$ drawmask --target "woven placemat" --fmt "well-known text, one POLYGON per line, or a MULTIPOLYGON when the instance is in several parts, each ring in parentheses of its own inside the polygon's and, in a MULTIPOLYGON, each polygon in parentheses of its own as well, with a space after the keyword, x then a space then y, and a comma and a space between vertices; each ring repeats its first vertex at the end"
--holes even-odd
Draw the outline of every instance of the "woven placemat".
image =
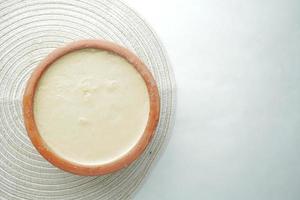
POLYGON ((63 199, 130 199, 149 171, 160 151, 172 126, 175 104, 175 89, 173 76, 165 54, 155 34, 135 12, 119 1, 96 0, 0 0, 0 199, 28 199, 32 200, 63 199), (25 131, 22 115, 22 97, 25 85, 32 71, 43 58, 54 49, 72 41, 89 38, 102 39, 113 41, 128 48, 137 54, 151 70, 158 84, 161 98, 161 111, 160 120, 156 134, 143 156, 127 168, 116 173, 104 176, 94 177, 83 177, 64 172, 53 166, 43 159, 33 147, 25 131))

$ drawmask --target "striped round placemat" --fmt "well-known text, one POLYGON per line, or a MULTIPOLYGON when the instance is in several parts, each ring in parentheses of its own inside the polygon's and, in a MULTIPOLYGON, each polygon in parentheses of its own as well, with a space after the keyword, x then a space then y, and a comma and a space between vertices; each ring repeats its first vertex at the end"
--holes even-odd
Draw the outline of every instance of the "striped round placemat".
POLYGON ((156 36, 146 23, 131 9, 119 1, 110 0, 0 0, 0 199, 28 199, 32 200, 63 199, 130 199, 133 193, 142 182, 160 151, 172 127, 175 107, 175 81, 164 51, 156 36), (160 121, 155 136, 143 156, 127 168, 116 173, 104 176, 94 177, 83 177, 67 173, 54 167, 42 158, 33 147, 28 137, 24 127, 22 115, 22 97, 26 83, 32 71, 43 58, 54 49, 72 41, 89 38, 110 40, 128 48, 137 54, 151 70, 158 84, 161 98, 161 108, 160 121))

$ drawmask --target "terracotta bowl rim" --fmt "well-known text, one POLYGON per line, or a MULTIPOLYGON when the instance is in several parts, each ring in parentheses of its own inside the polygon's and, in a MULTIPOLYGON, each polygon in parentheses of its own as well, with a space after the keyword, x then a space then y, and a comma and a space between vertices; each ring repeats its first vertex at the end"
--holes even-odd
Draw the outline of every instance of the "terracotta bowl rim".
POLYGON ((38 66, 33 72, 27 83, 23 98, 23 112, 25 125, 29 138, 34 146, 43 157, 55 166, 63 170, 74 174, 87 176, 102 175, 114 172, 128 166, 142 154, 151 140, 154 134, 159 120, 160 108, 160 99, 157 85, 151 73, 146 66, 134 53, 123 47, 111 42, 103 40, 81 40, 70 43, 63 47, 58 48, 48 55, 38 66), (54 61, 71 52, 86 48, 94 48, 111 52, 116 54, 124 58, 135 67, 136 70, 140 73, 146 84, 149 96, 150 104, 150 110, 146 127, 141 137, 134 147, 127 153, 121 157, 111 162, 97 165, 85 165, 72 162, 65 159, 59 156, 51 150, 43 140, 39 132, 35 122, 33 109, 35 92, 39 81, 43 74, 54 61))

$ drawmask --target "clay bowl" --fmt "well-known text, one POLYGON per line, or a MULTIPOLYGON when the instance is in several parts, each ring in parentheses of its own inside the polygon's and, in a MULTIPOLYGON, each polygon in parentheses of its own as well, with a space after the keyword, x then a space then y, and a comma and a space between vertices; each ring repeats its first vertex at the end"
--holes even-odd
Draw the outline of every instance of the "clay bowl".
POLYGON ((55 166, 63 170, 79 175, 84 175, 88 176, 95 175, 102 175, 114 172, 128 166, 141 155, 153 137, 159 119, 160 105, 160 100, 157 85, 153 77, 145 65, 141 61, 140 59, 127 49, 111 42, 100 40, 84 40, 70 43, 66 46, 55 50, 46 57, 37 67, 28 81, 23 98, 23 112, 26 130, 31 141, 34 146, 43 157, 55 166), (135 67, 145 81, 148 92, 150 105, 150 110, 146 127, 139 140, 130 151, 118 159, 111 162, 99 165, 85 165, 72 162, 65 159, 59 156, 48 148, 46 143, 41 136, 35 122, 33 109, 35 92, 39 81, 43 74, 52 63, 64 55, 77 50, 83 49, 86 48, 92 48, 109 51, 124 58, 135 67))

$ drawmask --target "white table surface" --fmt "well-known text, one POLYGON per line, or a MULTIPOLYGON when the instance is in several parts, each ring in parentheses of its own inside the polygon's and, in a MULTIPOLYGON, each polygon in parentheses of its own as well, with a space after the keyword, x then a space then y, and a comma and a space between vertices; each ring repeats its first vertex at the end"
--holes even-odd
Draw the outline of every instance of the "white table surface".
POLYGON ((192 200, 196 199, 211 200, 300 200, 300 54, 300 0, 293 0, 162 0, 143 1, 139 0, 125 0, 125 2, 140 13, 144 18, 156 31, 167 50, 174 69, 178 90, 177 118, 169 144, 150 174, 147 180, 135 197, 138 200, 192 200))

